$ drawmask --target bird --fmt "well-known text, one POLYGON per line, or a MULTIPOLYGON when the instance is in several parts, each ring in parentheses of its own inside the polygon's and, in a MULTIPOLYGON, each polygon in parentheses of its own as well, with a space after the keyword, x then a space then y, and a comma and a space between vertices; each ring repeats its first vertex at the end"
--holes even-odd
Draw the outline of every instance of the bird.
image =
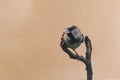
POLYGON ((66 47, 71 48, 75 53, 75 54, 79 56, 77 52, 74 50, 79 47, 82 42, 83 44, 84 38, 84 36, 81 32, 79 28, 75 25, 70 25, 66 27, 64 32, 63 33, 62 37, 63 37, 64 42, 66 43, 66 47))

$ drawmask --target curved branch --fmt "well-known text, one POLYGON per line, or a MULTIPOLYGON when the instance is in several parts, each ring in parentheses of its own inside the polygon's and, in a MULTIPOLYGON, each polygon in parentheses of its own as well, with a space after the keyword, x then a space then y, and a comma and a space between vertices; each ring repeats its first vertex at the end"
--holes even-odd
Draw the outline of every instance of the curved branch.
POLYGON ((93 71, 92 70, 92 64, 91 60, 92 48, 91 40, 87 37, 89 36, 86 36, 85 38, 86 52, 86 61, 85 65, 86 63, 87 76, 87 80, 92 80, 93 71))
POLYGON ((63 51, 67 53, 71 59, 75 59, 83 62, 86 66, 87 76, 87 80, 92 80, 92 74, 93 76, 92 67, 91 59, 92 49, 91 40, 87 37, 89 36, 85 36, 85 40, 86 50, 86 57, 85 58, 82 56, 77 55, 73 53, 67 48, 65 43, 63 39, 61 37, 61 41, 60 45, 63 51))
POLYGON ((85 36, 85 40, 86 50, 86 59, 89 59, 90 61, 91 57, 92 49, 91 40, 87 37, 89 36, 85 36))

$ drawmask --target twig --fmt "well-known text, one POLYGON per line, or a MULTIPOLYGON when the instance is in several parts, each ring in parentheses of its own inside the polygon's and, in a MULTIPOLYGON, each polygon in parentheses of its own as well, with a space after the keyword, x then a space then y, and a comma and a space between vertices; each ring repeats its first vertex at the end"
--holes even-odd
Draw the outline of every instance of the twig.
POLYGON ((60 45, 63 51, 67 53, 71 59, 73 59, 81 61, 86 65, 87 76, 87 80, 92 80, 92 76, 93 74, 92 69, 91 58, 92 48, 91 41, 86 35, 85 39, 86 51, 86 57, 81 56, 83 55, 80 56, 71 52, 66 46, 65 42, 64 42, 62 38, 61 41, 60 45))

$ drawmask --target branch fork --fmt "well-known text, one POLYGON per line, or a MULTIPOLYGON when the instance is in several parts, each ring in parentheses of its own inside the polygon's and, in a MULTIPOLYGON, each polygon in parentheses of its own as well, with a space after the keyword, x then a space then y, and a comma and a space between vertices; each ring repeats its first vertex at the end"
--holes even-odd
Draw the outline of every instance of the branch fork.
POLYGON ((70 51, 66 46, 66 45, 64 41, 62 37, 61 40, 60 45, 63 51, 67 53, 70 58, 73 59, 80 61, 82 61, 86 66, 87 76, 87 80, 92 80, 92 74, 93 76, 92 68, 91 57, 92 51, 92 47, 91 40, 87 37, 89 36, 85 36, 85 40, 86 52, 86 56, 85 57, 81 55, 80 56, 70 51))

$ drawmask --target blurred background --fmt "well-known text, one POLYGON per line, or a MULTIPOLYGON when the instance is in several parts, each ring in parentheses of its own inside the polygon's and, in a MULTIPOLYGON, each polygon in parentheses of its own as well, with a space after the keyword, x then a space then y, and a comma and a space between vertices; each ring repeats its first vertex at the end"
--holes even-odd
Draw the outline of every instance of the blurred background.
MULTIPOLYGON (((93 80, 120 80, 120 48, 120 35, 119 37, 120 31, 120 1, 118 0, 0 0, 0 80, 86 80, 86 74, 85 65, 81 62, 74 60, 70 59, 66 53, 62 51, 59 45, 61 36, 66 26, 73 24, 79 27, 81 31, 85 36, 87 35, 91 39, 93 47, 92 58, 93 76, 93 80)), ((85 44, 83 44, 76 51, 81 55, 85 55, 85 44)))

